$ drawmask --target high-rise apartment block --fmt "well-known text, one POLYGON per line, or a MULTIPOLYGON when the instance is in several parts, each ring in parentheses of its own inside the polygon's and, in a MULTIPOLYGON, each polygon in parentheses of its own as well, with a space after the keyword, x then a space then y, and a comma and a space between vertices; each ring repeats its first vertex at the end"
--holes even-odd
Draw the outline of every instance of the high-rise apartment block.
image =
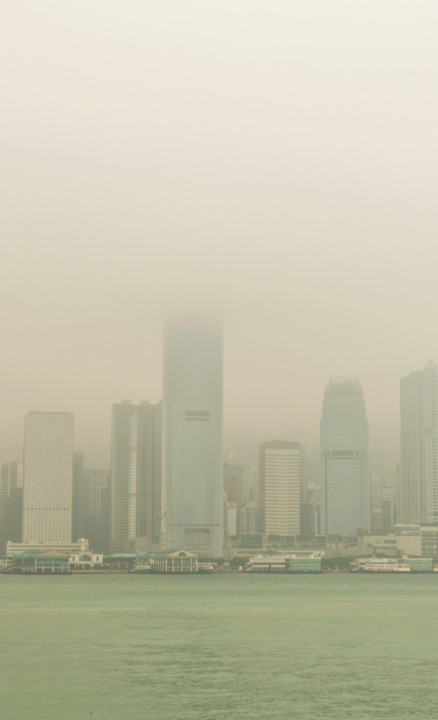
POLYGON ((27 543, 38 542, 47 544, 72 543, 72 488, 74 428, 73 414, 65 412, 30 412, 25 416, 24 441, 23 513, 23 542, 27 543))
POLYGON ((438 522, 438 428, 437 419, 438 397, 438 370, 435 364, 431 363, 422 370, 412 372, 400 380, 401 440, 401 470, 399 496, 398 521, 404 523, 430 524, 438 522))
POLYGON ((264 520, 264 532, 266 537, 280 537, 285 540, 300 535, 301 485, 301 449, 299 444, 294 442, 275 441, 261 443, 259 453, 259 472, 262 513, 264 520))
POLYGON ((355 533, 359 530, 367 530, 370 526, 370 494, 368 448, 368 427, 365 404, 362 388, 358 380, 340 377, 331 379, 326 386, 320 426, 320 489, 321 493, 320 512, 321 533, 329 535, 336 534, 355 533))
POLYGON ((128 549, 150 549, 160 541, 161 498, 161 406, 144 402, 136 405, 128 400, 113 406, 112 416, 111 463, 111 548, 113 552, 122 552, 128 549))
POLYGON ((170 549, 182 548, 217 558, 222 555, 223 535, 222 424, 222 335, 220 323, 201 320, 187 320, 168 323, 165 330, 164 349, 163 417, 163 545, 170 549))

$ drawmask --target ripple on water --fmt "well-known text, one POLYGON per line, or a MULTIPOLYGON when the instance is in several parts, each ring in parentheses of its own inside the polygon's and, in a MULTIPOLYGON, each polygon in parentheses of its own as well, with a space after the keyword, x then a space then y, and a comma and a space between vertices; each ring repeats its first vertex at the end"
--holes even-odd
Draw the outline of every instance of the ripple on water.
POLYGON ((98 720, 189 720, 266 720, 305 720, 426 719, 434 716, 438 668, 435 658, 438 635, 434 620, 438 586, 436 577, 400 578, 348 577, 348 588, 342 576, 301 578, 233 575, 198 578, 138 578, 102 576, 60 579, 1 578, 0 643, 0 675, 2 682, 2 716, 7 720, 75 720, 83 718, 98 720))

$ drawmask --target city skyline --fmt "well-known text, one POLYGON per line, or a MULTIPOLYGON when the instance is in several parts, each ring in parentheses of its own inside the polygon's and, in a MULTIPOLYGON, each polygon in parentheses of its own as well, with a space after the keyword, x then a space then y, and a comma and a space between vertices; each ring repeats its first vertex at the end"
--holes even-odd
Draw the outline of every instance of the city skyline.
MULTIPOLYGON (((249 457, 255 465, 258 461, 258 448, 264 437, 278 437, 285 441, 298 442, 310 452, 316 452, 319 446, 320 424, 320 405, 327 383, 326 375, 319 401, 319 409, 313 420, 315 432, 310 435, 304 433, 306 440, 302 441, 303 434, 298 430, 294 433, 295 422, 285 427, 285 432, 275 433, 275 422, 264 434, 243 426, 236 429, 236 433, 230 433, 230 429, 223 425, 224 441, 224 461, 242 460, 247 463, 249 457)), ((113 406, 122 403, 137 405, 159 405, 162 400, 162 387, 156 395, 156 400, 141 399, 141 392, 137 392, 127 400, 116 402, 113 397, 106 411, 105 421, 100 429, 100 435, 104 426, 105 443, 100 440, 93 444, 92 438, 84 439, 84 429, 76 421, 75 436, 75 449, 87 456, 90 466, 101 467, 111 465, 111 413, 113 406)), ((387 435, 382 436, 369 420, 369 443, 371 452, 377 456, 383 454, 391 465, 399 462, 401 449, 400 444, 400 383, 404 376, 395 379, 398 389, 397 416, 387 435)), ((77 421, 77 416, 67 404, 62 402, 41 403, 26 408, 13 443, 0 446, 0 458, 2 462, 21 461, 23 450, 22 436, 23 428, 23 419, 27 413, 50 413, 71 412, 77 421)), ((428 368, 437 367, 431 360, 423 363, 421 370, 408 369, 408 374, 421 373, 428 368)), ((337 378, 345 377, 356 378, 355 374, 347 375, 328 375, 330 381, 337 378)), ((163 349, 160 362, 163 362, 163 349)))
MULTIPOLYGON (((272 388, 272 394, 265 398, 265 413, 241 414, 242 422, 237 423, 236 417, 230 409, 231 402, 236 402, 236 393, 230 389, 238 380, 242 379, 242 401, 247 398, 252 408, 255 387, 266 389, 269 383, 264 382, 272 377, 267 370, 265 375, 262 368, 254 361, 247 369, 241 367, 242 356, 229 358, 230 352, 227 333, 227 323, 224 322, 224 447, 227 459, 240 455, 246 459, 250 456, 256 457, 258 444, 266 437, 273 436, 292 439, 312 449, 316 449, 319 441, 319 416, 320 397, 328 377, 343 375, 355 376, 360 374, 354 371, 343 372, 347 364, 342 364, 331 373, 322 368, 318 371, 318 382, 312 382, 312 391, 303 414, 304 393, 299 376, 289 377, 290 386, 282 384, 283 393, 279 395, 278 388, 272 388), (248 387, 245 383, 255 367, 258 374, 257 386, 248 387)), ((51 389, 51 397, 47 401, 39 394, 37 402, 31 402, 32 393, 22 400, 23 415, 18 415, 19 403, 11 408, 8 418, 4 415, 0 438, 0 455, 4 460, 16 457, 20 453, 22 418, 29 410, 71 410, 77 419, 77 447, 87 455, 96 466, 106 463, 110 453, 109 416, 115 397, 130 398, 136 403, 146 399, 153 403, 160 402, 162 393, 162 340, 161 331, 155 331, 155 343, 149 343, 150 355, 154 356, 156 365, 153 375, 153 382, 145 375, 134 388, 132 382, 119 384, 119 392, 116 392, 116 380, 113 393, 108 386, 104 400, 97 396, 96 405, 78 410, 77 397, 68 399, 69 393, 61 390, 55 398, 51 389), (151 391, 147 391, 146 387, 154 387, 151 391)), ((367 385, 362 381, 367 393, 367 402, 371 431, 371 447, 384 445, 386 452, 394 463, 399 455, 400 438, 399 425, 399 378, 410 371, 412 366, 406 366, 400 376, 387 376, 367 385), (378 394, 381 411, 377 416, 370 409, 370 397, 375 399, 378 394), (392 385, 391 393, 382 393, 382 386, 392 385), (382 402, 382 397, 388 398, 388 402, 382 402), (383 414, 387 418, 382 425, 383 414)), ((412 367, 425 365, 428 361, 426 356, 412 367)), ((72 368, 71 382, 75 384, 75 369, 72 368)), ((254 358, 258 350, 254 346, 254 358)))
POLYGON ((220 557, 224 548, 244 537, 243 542, 280 542, 311 541, 312 537, 352 535, 368 532, 392 532, 395 522, 426 526, 437 522, 437 443, 438 367, 430 363, 400 379, 401 473, 384 470, 379 476, 370 453, 367 414, 362 386, 357 378, 333 377, 328 380, 323 398, 320 428, 319 478, 316 464, 296 441, 273 439, 259 444, 259 474, 253 473, 247 465, 226 462, 222 445, 222 331, 220 321, 210 318, 181 318, 169 321, 165 329, 163 401, 155 405, 145 401, 136 405, 127 399, 112 406, 111 468, 93 468, 74 447, 72 412, 28 412, 24 418, 23 466, 18 460, 1 463, 0 491, 0 542, 32 544, 65 545, 90 536, 99 547, 117 553, 181 548, 209 557, 220 557), (18 513, 22 503, 22 522, 18 513))

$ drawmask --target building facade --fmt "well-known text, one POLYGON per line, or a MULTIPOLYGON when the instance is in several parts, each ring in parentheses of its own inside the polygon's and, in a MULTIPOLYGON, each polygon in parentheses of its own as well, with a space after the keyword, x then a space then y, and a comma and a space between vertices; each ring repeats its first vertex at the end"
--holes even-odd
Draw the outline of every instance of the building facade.
POLYGON ((4 462, 1 464, 0 479, 0 554, 5 551, 7 541, 11 540, 20 541, 22 530, 22 481, 23 469, 22 465, 14 461, 12 462, 4 462))
POLYGON ((170 549, 182 548, 211 557, 221 557, 223 542, 222 416, 222 333, 220 323, 212 321, 195 320, 169 322, 165 328, 164 347, 163 402, 163 547, 170 549))
POLYGON ((87 499, 84 464, 84 453, 75 451, 73 457, 73 485, 72 490, 73 494, 72 507, 72 537, 74 541, 85 536, 84 521, 86 511, 87 499))
POLYGON ((23 543, 38 542, 48 544, 70 543, 72 539, 72 488, 73 466, 74 424, 72 413, 64 412, 30 412, 25 416, 24 439, 23 502, 23 543))
POLYGON ((411 373, 400 380, 401 453, 401 469, 399 495, 398 521, 404 523, 414 523, 425 524, 438 522, 438 432, 437 417, 438 395, 438 379, 437 366, 431 363, 422 370, 411 373))
POLYGON ((102 553, 110 553, 111 523, 110 484, 111 473, 109 468, 96 468, 85 468, 84 472, 85 476, 86 492, 86 509, 84 519, 84 531, 83 536, 89 541, 89 545, 92 550, 102 553))
POLYGON ((113 553, 137 549, 151 550, 154 543, 159 543, 160 535, 159 522, 161 511, 161 404, 155 405, 145 402, 136 405, 129 400, 113 405, 112 416, 111 460, 111 549, 113 553))
POLYGON ((262 443, 259 448, 259 465, 260 493, 262 505, 262 514, 264 518, 264 531, 266 538, 273 537, 291 538, 300 535, 301 487, 301 449, 299 444, 294 442, 275 441, 262 443))
POLYGON ((320 428, 320 517, 321 533, 327 535, 355 533, 359 530, 368 530, 370 526, 370 494, 368 444, 368 427, 365 403, 362 388, 358 380, 340 377, 330 379, 325 390, 320 428))

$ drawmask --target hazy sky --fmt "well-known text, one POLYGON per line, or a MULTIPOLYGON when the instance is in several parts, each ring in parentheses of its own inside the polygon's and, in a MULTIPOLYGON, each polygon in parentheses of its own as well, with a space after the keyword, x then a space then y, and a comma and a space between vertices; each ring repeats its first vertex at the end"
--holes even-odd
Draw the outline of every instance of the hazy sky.
POLYGON ((95 463, 107 460, 110 404, 123 398, 159 400, 161 396, 161 327, 164 313, 198 309, 223 313, 225 329, 225 407, 226 451, 240 453, 236 435, 317 441, 323 389, 329 375, 355 375, 363 382, 373 438, 392 442, 398 436, 398 385, 400 376, 438 357, 437 186, 438 164, 438 3, 434 0, 263 0, 2 0, 0 29, 1 141, 1 295, 0 458, 9 459, 21 446, 23 414, 35 406, 61 406, 75 413, 77 442, 95 463))

